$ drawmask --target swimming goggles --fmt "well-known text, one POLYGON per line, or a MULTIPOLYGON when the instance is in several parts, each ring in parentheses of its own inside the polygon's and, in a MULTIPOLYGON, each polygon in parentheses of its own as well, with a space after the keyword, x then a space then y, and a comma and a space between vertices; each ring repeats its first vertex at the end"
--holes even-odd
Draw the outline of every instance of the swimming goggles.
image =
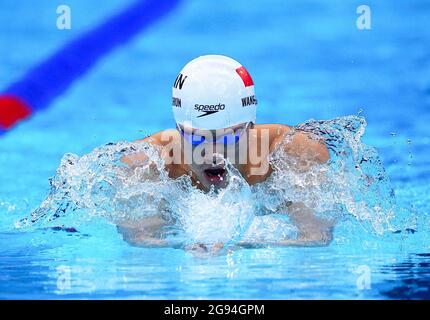
POLYGON ((243 132, 246 131, 250 124, 250 122, 245 125, 245 126, 238 128, 235 130, 227 130, 231 132, 229 132, 210 140, 208 139, 210 135, 201 135, 194 133, 188 133, 183 130, 178 124, 177 127, 181 134, 191 145, 196 146, 202 143, 222 144, 227 145, 234 144, 238 142, 243 132))

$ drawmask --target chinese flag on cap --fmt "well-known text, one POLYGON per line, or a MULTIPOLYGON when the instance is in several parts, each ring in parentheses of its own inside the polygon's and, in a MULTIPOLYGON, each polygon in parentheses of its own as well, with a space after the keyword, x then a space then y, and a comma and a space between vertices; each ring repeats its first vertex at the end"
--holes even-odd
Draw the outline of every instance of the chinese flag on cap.
POLYGON ((254 85, 253 81, 250 75, 246 69, 242 66, 238 68, 237 67, 236 71, 239 75, 243 81, 245 86, 245 87, 252 86, 254 85))

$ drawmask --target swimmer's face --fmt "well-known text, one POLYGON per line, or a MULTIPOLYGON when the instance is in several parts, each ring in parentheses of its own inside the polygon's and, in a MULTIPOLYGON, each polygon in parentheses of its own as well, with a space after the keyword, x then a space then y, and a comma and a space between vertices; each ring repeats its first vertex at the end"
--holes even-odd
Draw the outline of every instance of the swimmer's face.
POLYGON ((210 189, 213 185, 217 189, 226 187, 228 183, 228 173, 226 169, 226 159, 235 166, 239 163, 240 156, 240 152, 246 152, 247 148, 239 145, 246 142, 249 125, 245 123, 220 130, 198 130, 178 125, 178 130, 181 132, 184 154, 188 161, 195 177, 200 184, 206 189, 210 189))

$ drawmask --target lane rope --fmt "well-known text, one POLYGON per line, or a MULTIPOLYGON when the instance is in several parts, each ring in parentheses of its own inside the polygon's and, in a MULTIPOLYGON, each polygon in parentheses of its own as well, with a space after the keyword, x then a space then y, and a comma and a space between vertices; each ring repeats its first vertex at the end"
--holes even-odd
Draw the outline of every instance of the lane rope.
POLYGON ((137 1, 119 13, 111 17, 102 23, 68 43, 44 61, 30 69, 24 76, 1 91, 0 98, 0 136, 21 121, 30 117, 33 113, 46 108, 78 79, 91 69, 100 58, 106 55, 114 49, 128 41, 134 36, 173 10, 181 0, 146 0, 144 1, 137 1))

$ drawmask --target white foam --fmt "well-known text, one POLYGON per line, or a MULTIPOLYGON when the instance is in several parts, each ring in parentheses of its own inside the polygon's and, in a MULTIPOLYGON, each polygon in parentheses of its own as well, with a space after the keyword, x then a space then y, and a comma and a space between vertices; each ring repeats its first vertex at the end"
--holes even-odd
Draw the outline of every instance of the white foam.
MULTIPOLYGON (((294 159, 285 154, 281 146, 270 156, 275 171, 266 182, 250 187, 236 169, 228 164, 229 184, 227 188, 218 192, 205 193, 193 187, 189 178, 185 177, 175 180, 169 178, 157 148, 145 143, 131 143, 125 142, 105 145, 82 157, 70 154, 64 156, 55 176, 51 180, 51 192, 43 203, 26 218, 18 222, 18 227, 35 227, 55 225, 64 225, 76 227, 94 217, 103 217, 112 223, 125 220, 136 221, 142 218, 161 214, 170 221, 183 237, 183 243, 199 242, 210 243, 220 242, 233 243, 239 239, 272 240, 296 237, 296 230, 285 215, 279 215, 279 207, 287 201, 300 202, 315 210, 319 215, 340 219, 349 216, 371 226, 373 232, 380 234, 389 229, 389 222, 393 215, 394 195, 376 150, 362 143, 361 138, 366 126, 364 118, 351 116, 327 121, 309 121, 297 128, 325 138, 330 149, 331 159, 328 163, 315 166, 304 172, 298 170, 294 159), (133 171, 121 162, 121 157, 138 152, 145 153, 149 159, 133 171), (147 173, 150 163, 155 163, 157 170, 150 178, 147 173)), ((285 143, 292 137, 286 136, 285 143)))

